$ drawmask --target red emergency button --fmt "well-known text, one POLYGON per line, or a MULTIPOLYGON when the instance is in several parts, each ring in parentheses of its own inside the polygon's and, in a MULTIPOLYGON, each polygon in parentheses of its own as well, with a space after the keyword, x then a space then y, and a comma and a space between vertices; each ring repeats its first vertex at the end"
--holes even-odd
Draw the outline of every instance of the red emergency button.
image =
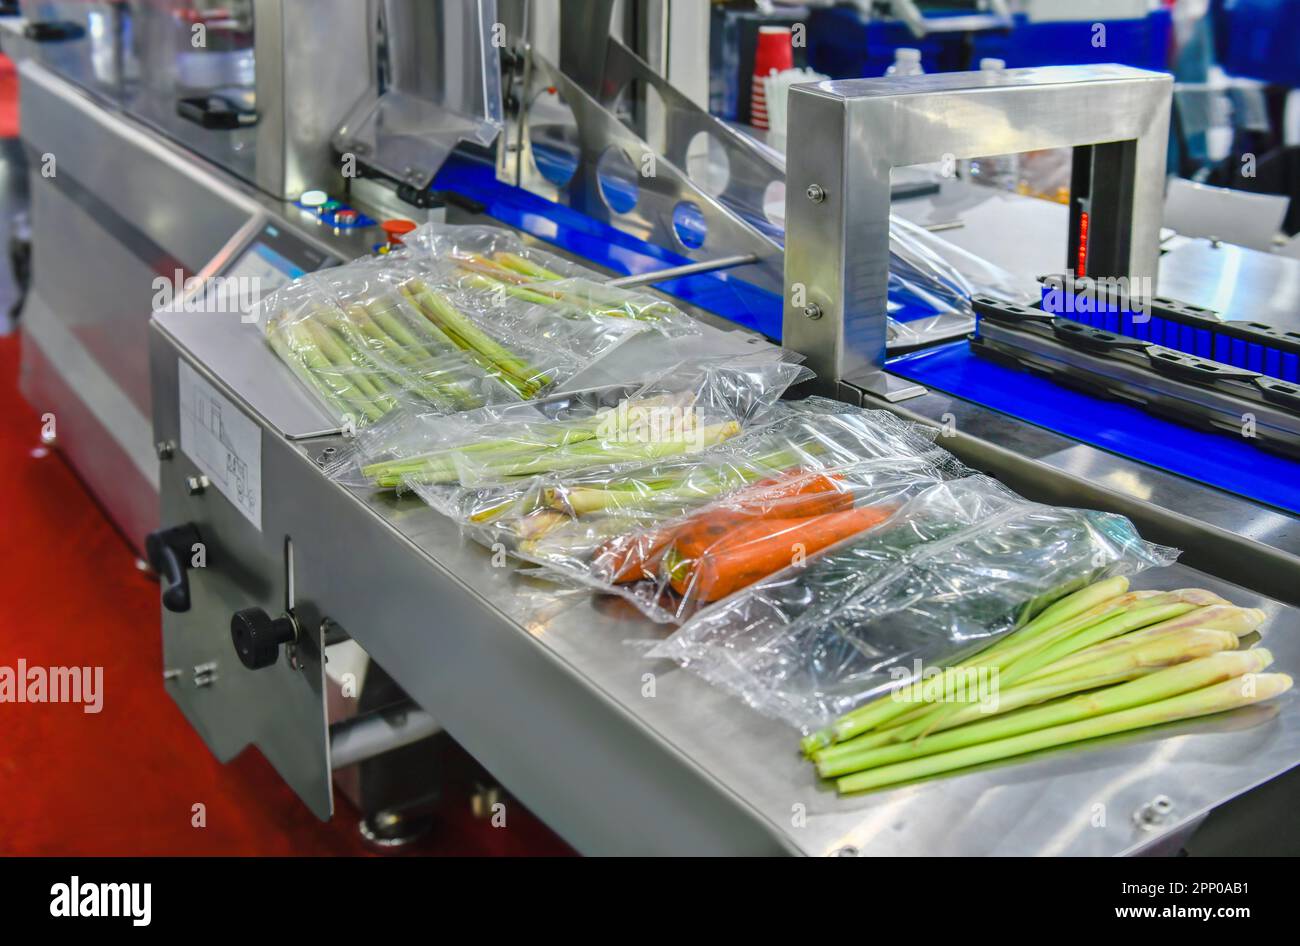
POLYGON ((416 229, 416 223, 407 219, 396 218, 383 221, 381 227, 387 236, 389 244, 402 244, 402 236, 416 229))

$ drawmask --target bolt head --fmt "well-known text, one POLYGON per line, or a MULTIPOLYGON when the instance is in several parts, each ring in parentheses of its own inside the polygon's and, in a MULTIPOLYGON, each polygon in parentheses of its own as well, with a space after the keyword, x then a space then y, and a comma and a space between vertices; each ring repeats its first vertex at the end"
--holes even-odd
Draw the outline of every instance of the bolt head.
POLYGON ((175 444, 170 441, 162 441, 156 444, 156 454, 159 460, 166 460, 170 459, 174 456, 175 448, 175 444))
POLYGON ((821 307, 815 303, 811 303, 804 308, 803 313, 805 317, 810 320, 817 320, 821 318, 823 314, 821 307))
POLYGON ((812 184, 806 189, 806 195, 809 200, 815 203, 820 203, 824 201, 826 194, 824 190, 820 185, 812 184))

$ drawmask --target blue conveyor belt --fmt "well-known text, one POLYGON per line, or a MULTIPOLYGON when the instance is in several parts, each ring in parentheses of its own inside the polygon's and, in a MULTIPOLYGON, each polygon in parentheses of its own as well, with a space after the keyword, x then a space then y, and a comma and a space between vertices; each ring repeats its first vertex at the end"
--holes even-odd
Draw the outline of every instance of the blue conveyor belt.
POLYGON ((992 362, 973 353, 965 340, 890 359, 889 371, 925 386, 968 400, 1094 446, 1280 509, 1300 515, 1300 463, 1267 452, 1246 441, 1224 434, 1206 432, 1161 419, 1132 406, 1104 400, 1069 389, 1041 377, 992 362))

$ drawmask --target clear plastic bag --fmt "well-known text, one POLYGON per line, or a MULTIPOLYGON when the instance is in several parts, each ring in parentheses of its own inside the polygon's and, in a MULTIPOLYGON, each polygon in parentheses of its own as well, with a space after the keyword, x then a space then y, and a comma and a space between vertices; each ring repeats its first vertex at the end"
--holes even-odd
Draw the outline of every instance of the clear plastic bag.
POLYGON ((497 495, 462 496, 456 515, 475 526, 484 541, 500 542, 518 556, 602 590, 624 596, 655 621, 680 621, 700 606, 728 594, 834 542, 880 523, 910 496, 948 477, 967 473, 960 463, 932 443, 932 432, 882 411, 868 411, 813 397, 802 402, 778 404, 762 423, 729 440, 681 459, 616 470, 588 470, 576 475, 539 477, 525 493, 508 498, 497 495))
POLYGON ((654 460, 691 456, 739 434, 745 427, 758 422, 789 386, 812 376, 787 353, 777 349, 741 356, 703 360, 673 366, 646 382, 570 392, 528 402, 446 416, 402 410, 357 433, 353 450, 329 471, 352 484, 400 489, 415 488, 434 507, 447 511, 461 508, 464 490, 506 496, 526 491, 532 478, 555 474, 576 475, 597 469, 607 474, 620 466, 638 466, 654 460))
POLYGON ((892 687, 915 678, 924 666, 942 666, 976 652, 1026 622, 1054 600, 1100 578, 1172 564, 1178 552, 1143 541, 1126 517, 1094 511, 1051 507, 1029 502, 987 477, 976 475, 934 484, 899 507, 888 521, 795 567, 788 568, 699 613, 649 652, 650 657, 671 659, 738 696, 758 710, 809 732, 892 687))
POLYGON ((359 428, 377 421, 404 403, 416 410, 449 413, 534 399, 562 386, 632 337, 653 331, 680 337, 698 331, 692 320, 657 297, 605 287, 571 266, 562 267, 548 255, 524 249, 512 234, 491 228, 425 228, 415 231, 415 245, 301 277, 264 300, 255 315, 274 351, 342 424, 359 428), (550 274, 538 280, 518 274, 517 269, 550 274))
POLYGON ((1009 300, 1027 303, 1037 299, 1038 285, 1032 277, 1018 277, 996 265, 967 251, 897 214, 890 216, 890 242, 891 254, 889 288, 891 298, 900 296, 922 302, 939 312, 956 311, 971 315, 970 297, 987 292, 1009 300))
POLYGON ((649 293, 604 285, 605 278, 591 270, 527 244, 513 231, 494 227, 427 224, 404 236, 399 254, 408 259, 434 261, 455 266, 465 286, 493 292, 500 296, 544 307, 563 318, 602 321, 616 318, 640 323, 670 337, 701 334, 696 322, 668 302, 649 293))

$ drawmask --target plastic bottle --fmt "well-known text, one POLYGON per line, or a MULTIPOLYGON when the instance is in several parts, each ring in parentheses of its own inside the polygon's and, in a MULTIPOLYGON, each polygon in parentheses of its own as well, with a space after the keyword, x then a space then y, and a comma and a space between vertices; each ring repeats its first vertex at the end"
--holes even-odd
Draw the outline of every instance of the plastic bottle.
MULTIPOLYGON (((968 179, 1006 191, 1017 191, 1020 181, 1020 158, 1018 154, 1003 155, 982 157, 970 160, 965 167, 968 179)), ((979 64, 981 72, 1002 72, 1007 67, 1004 60, 993 58, 983 58, 979 64)))
POLYGON ((907 47, 898 47, 895 52, 895 61, 886 69, 885 76, 912 76, 925 74, 921 62, 921 50, 907 47))

